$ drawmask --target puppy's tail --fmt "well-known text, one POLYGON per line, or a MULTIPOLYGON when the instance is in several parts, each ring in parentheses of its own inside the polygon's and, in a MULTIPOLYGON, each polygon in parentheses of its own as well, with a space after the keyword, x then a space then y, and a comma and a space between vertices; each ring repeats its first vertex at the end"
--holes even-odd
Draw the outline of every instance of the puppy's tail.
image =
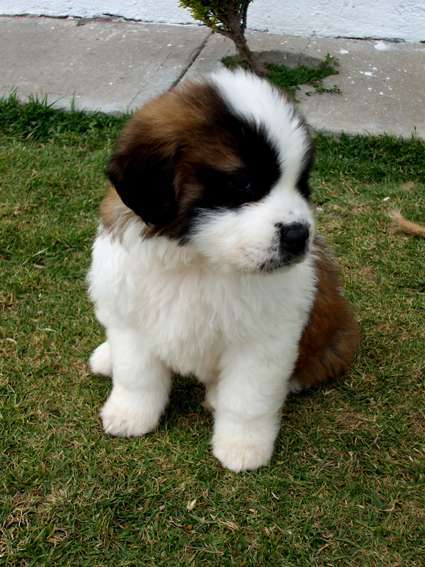
POLYGON ((414 222, 412 222, 403 217, 399 211, 394 210, 389 213, 391 218, 392 218, 397 229, 403 232, 416 236, 425 237, 425 226, 419 224, 414 222))

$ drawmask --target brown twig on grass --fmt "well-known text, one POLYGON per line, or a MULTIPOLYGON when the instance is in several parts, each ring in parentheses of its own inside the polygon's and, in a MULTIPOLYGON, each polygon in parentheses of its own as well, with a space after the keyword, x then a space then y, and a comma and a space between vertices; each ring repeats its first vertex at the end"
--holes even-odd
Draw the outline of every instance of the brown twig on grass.
POLYGON ((425 237, 425 226, 419 224, 408 220, 402 216, 400 212, 396 210, 392 210, 389 214, 393 220, 396 228, 400 231, 416 236, 425 237))

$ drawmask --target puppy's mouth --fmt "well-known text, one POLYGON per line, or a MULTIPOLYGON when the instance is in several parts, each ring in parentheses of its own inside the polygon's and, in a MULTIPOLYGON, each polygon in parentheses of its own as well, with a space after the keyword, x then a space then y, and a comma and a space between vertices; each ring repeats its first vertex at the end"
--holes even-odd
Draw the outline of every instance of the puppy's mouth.
POLYGON ((258 266, 258 271, 265 273, 270 273, 278 270, 292 267, 302 262, 306 258, 306 253, 298 255, 289 255, 284 257, 280 257, 274 258, 269 259, 258 266))

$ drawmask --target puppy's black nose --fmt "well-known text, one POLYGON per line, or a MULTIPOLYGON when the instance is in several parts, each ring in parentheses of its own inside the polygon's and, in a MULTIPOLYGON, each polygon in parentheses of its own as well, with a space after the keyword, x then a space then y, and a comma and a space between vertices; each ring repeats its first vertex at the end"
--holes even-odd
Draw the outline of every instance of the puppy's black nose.
POLYGON ((305 252, 306 247, 309 236, 309 228, 307 225, 300 223, 294 223, 286 225, 278 222, 276 226, 278 228, 279 232, 280 245, 282 250, 293 255, 299 255, 305 252))

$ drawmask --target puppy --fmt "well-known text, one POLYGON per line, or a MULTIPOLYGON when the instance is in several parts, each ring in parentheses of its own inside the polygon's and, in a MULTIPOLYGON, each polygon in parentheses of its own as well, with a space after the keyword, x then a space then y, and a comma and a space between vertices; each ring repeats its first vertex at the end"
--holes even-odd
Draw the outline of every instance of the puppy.
POLYGON ((206 386, 206 400, 214 415, 213 452, 223 466, 235 471, 259 468, 269 462, 279 427, 281 409, 288 392, 332 380, 348 368, 359 340, 358 327, 340 288, 337 270, 321 239, 315 235, 308 180, 313 158, 312 144, 306 125, 283 94, 262 79, 243 71, 222 70, 202 82, 182 84, 145 105, 129 122, 120 137, 107 169, 111 186, 101 206, 101 220, 94 246, 88 284, 98 320, 105 327, 107 340, 94 351, 89 362, 93 372, 113 376, 113 389, 101 412, 105 432, 119 436, 141 436, 156 428, 168 401, 172 373, 195 376, 206 386))

